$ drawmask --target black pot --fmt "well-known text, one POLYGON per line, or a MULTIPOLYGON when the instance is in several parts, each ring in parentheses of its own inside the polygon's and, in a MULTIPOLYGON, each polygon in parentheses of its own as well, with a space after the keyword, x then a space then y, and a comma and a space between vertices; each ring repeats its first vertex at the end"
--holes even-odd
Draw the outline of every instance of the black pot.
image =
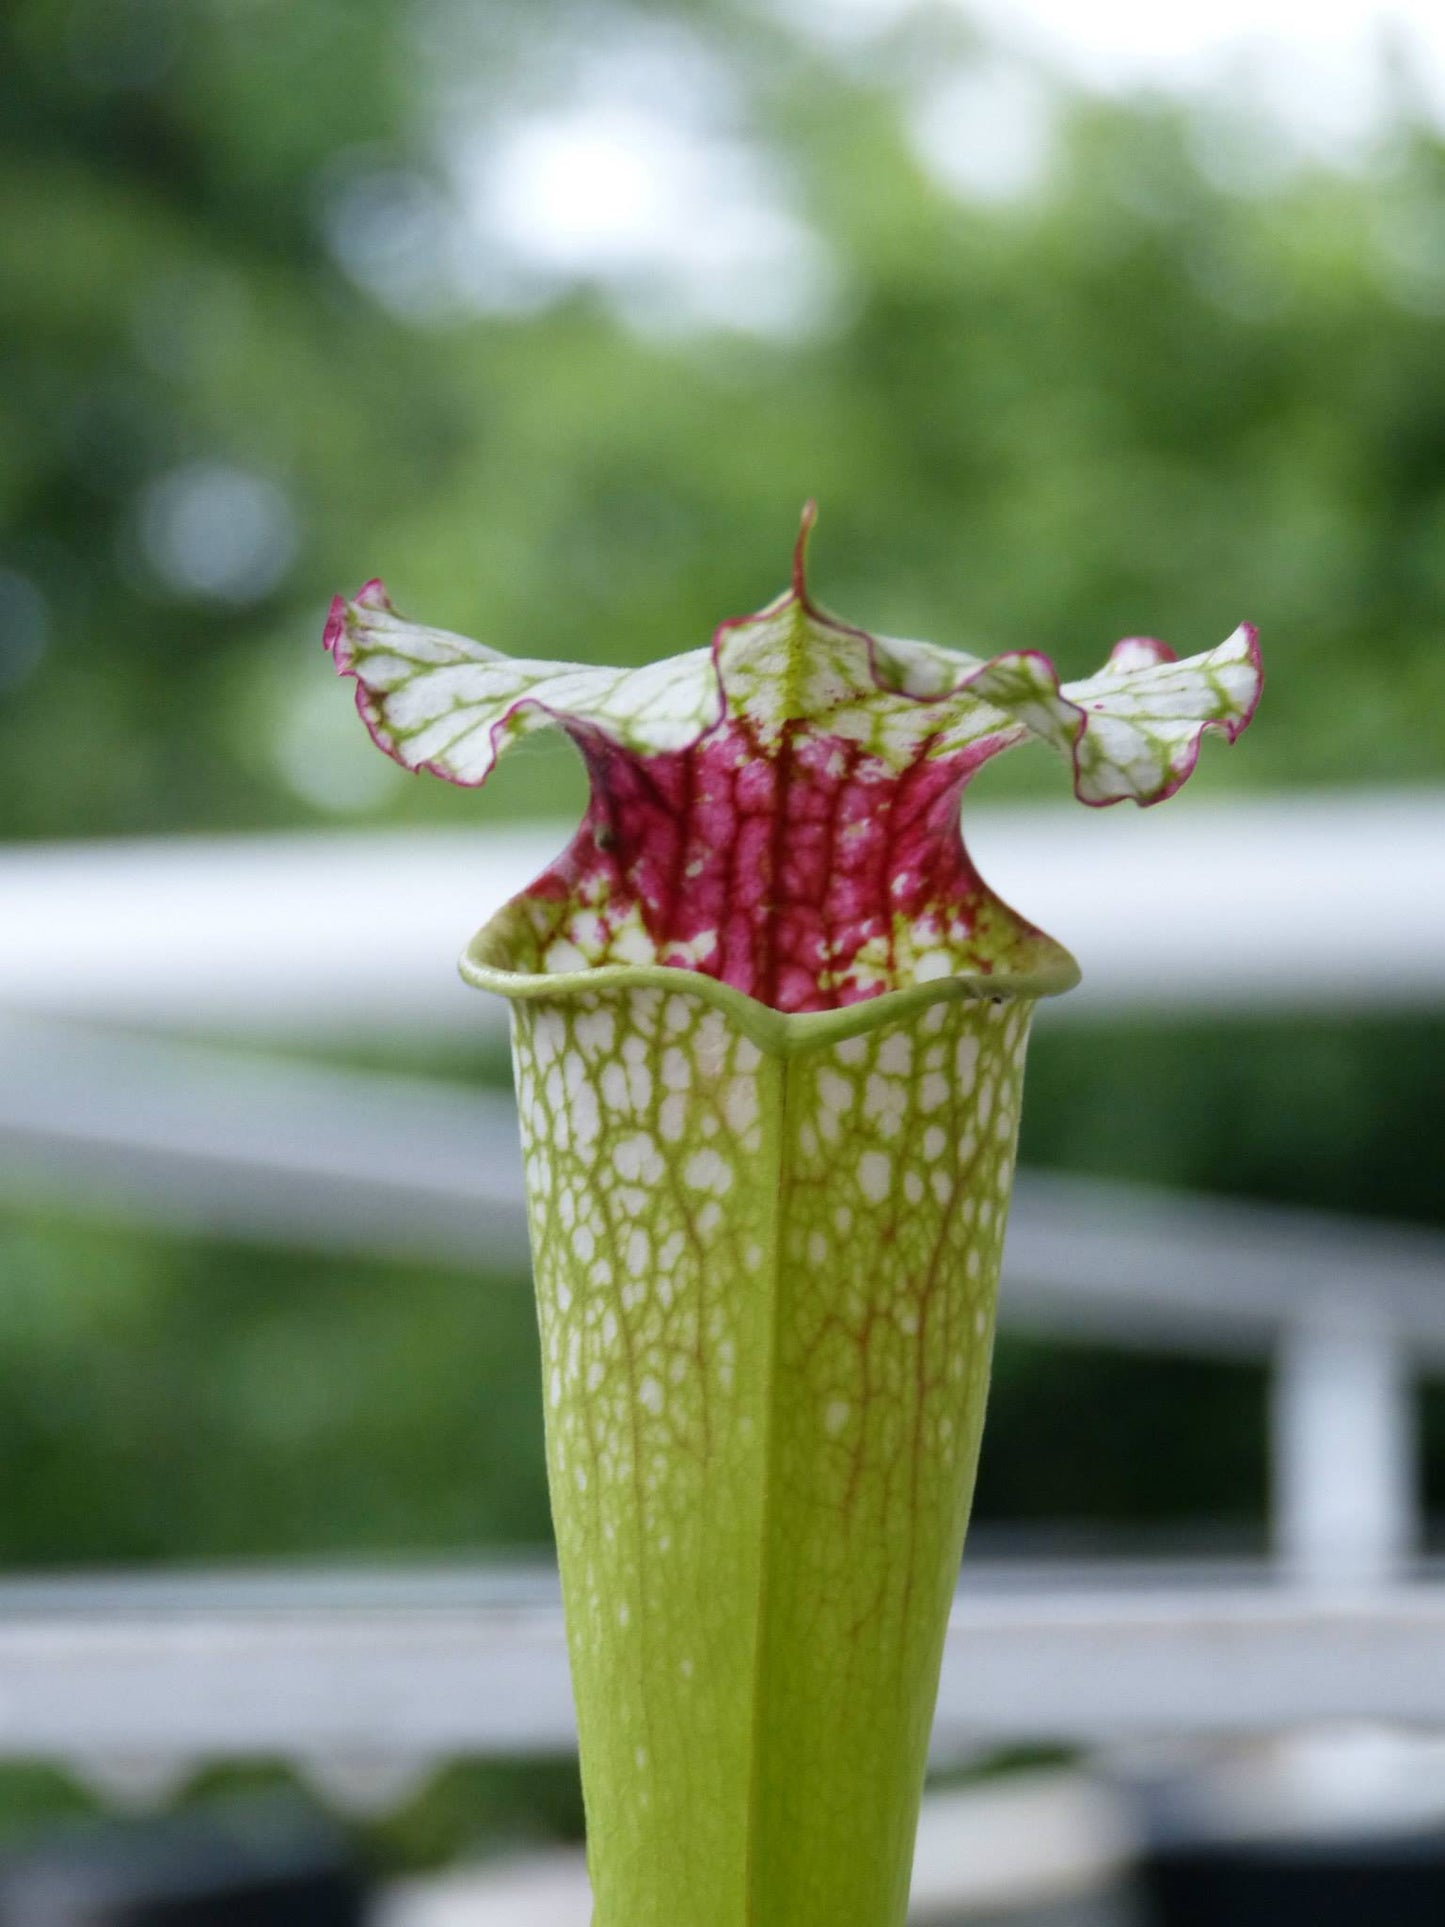
POLYGON ((61 1832, 0 1867, 0 1927, 361 1927, 365 1885, 342 1837, 308 1813, 267 1804, 176 1816, 157 1821, 106 1824, 61 1832))
POLYGON ((1445 1921, 1445 1831, 1422 1833, 1239 1842, 1174 1843, 1154 1848, 1143 1863, 1142 1880, 1156 1927, 1440 1927, 1445 1921))

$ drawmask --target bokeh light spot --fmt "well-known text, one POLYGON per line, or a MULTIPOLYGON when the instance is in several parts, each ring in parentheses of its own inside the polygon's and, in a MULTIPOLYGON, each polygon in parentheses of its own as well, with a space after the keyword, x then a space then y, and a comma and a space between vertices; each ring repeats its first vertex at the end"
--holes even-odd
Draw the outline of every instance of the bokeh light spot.
POLYGON ((293 512, 277 485, 245 469, 222 463, 192 463, 169 471, 150 483, 141 497, 140 530, 143 553, 160 581, 175 595, 243 606, 263 599, 282 581, 294 558, 297 538, 293 512))

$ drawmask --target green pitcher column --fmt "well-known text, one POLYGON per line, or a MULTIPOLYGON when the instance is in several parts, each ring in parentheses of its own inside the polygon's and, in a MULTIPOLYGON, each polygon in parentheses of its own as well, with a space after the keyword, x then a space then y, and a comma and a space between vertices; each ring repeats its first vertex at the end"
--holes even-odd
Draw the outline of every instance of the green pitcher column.
POLYGON ((574 978, 554 995, 514 1004, 514 1036, 542 1337, 550 1474, 579 1721, 597 1927, 891 1927, 904 1919, 912 1844, 945 1627, 959 1564, 982 1425, 1030 1002, 956 997, 892 1013, 846 1037, 815 1036, 817 1018, 780 1019, 747 1033, 720 1002, 678 989, 620 986, 600 996, 574 978))

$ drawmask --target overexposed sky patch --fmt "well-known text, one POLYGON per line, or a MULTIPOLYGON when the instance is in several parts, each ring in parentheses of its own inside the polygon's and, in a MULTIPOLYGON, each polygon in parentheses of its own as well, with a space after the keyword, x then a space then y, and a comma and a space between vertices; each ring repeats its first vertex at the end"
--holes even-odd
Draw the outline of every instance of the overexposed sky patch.
POLYGON ((751 136, 746 76, 736 72, 726 50, 677 16, 606 6, 593 11, 586 31, 555 45, 539 32, 530 86, 500 114, 475 111, 465 79, 442 80, 444 148, 473 263, 469 293, 476 307, 504 307, 509 289, 522 284, 544 302, 581 286, 596 290, 635 328, 658 335, 720 329, 784 339, 808 334, 825 321, 837 298, 837 271, 826 247, 804 219, 775 156, 751 136))
POLYGON ((967 199, 983 202, 1011 201, 1026 196, 1045 181, 1052 156, 1054 116, 1051 94, 1039 76, 1020 62, 987 58, 939 75, 918 91, 909 120, 911 136, 922 163, 943 183, 967 199))
MULTIPOLYGON (((810 224, 782 160, 750 126, 749 77, 722 40, 706 37, 686 16, 598 2, 585 34, 537 35, 526 82, 505 102, 468 79, 466 61, 439 61, 437 132, 444 178, 431 182, 362 147, 342 157, 320 189, 324 225, 334 251, 354 277, 394 310, 417 319, 463 311, 527 312, 590 288, 638 330, 662 334, 729 331, 786 339, 812 335, 847 305, 842 267, 810 224)), ((1445 0, 1046 0, 952 0, 981 33, 976 53, 961 45, 925 75, 897 73, 914 150, 935 179, 963 198, 985 203, 1023 199, 1048 178, 1060 84, 1074 82, 1109 93, 1153 86, 1200 98, 1200 163, 1230 189, 1268 192, 1299 160, 1364 165, 1380 154, 1402 92, 1445 124, 1445 0)), ((874 43, 914 12, 949 0, 763 0, 805 35, 866 67, 874 43)))
POLYGON ((1087 84, 1106 91, 1148 85, 1179 91, 1220 90, 1237 94, 1241 105, 1274 119, 1305 153, 1345 162, 1366 157, 1390 106, 1384 58, 1391 51, 1401 58, 1422 104, 1445 121, 1445 6, 1438 0, 1173 0, 1165 7, 1140 0, 1094 0, 1085 8, 1066 0, 974 0, 972 15, 1003 42, 1052 60, 1087 84))
POLYGON ((1290 47, 1303 56, 1349 54, 1382 32, 1402 31, 1445 65, 1445 13, 1435 0, 1171 0, 1166 7, 1153 0, 1093 0, 1081 7, 1073 0, 971 0, 967 10, 982 23, 1008 38, 1028 39, 1041 48, 1064 56, 1073 70, 1103 86, 1150 79, 1186 84, 1208 79, 1240 47, 1275 44, 1290 47))
MULTIPOLYGON (((1305 145, 1323 153, 1350 155, 1379 123, 1381 50, 1391 42, 1403 52, 1412 83, 1436 116, 1445 124, 1445 4, 1440 0, 1167 0, 983 0, 956 0, 960 12, 977 23, 988 40, 1008 50, 1056 64, 1064 74, 1106 92, 1149 85, 1184 91, 1232 83, 1250 91, 1250 104, 1278 113, 1305 145)), ((801 30, 842 47, 862 47, 914 12, 919 0, 833 0, 821 8, 808 0, 775 0, 781 12, 801 30)))
POLYGON ((556 285, 586 280, 605 288, 633 323, 663 331, 713 326, 766 335, 805 334, 829 304, 832 278, 822 245, 789 209, 758 155, 741 141, 679 114, 668 104, 630 103, 599 91, 552 112, 523 118, 464 160, 465 198, 480 229, 495 245, 556 285))

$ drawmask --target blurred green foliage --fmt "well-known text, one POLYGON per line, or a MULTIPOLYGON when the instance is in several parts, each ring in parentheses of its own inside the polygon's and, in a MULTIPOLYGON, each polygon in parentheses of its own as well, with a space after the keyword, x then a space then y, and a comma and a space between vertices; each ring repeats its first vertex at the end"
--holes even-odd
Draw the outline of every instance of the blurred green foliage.
MULTIPOLYGON (((832 604, 871 625, 976 646, 1042 645, 1080 673, 1122 632, 1161 632, 1187 650, 1212 644, 1245 614, 1262 626, 1273 681, 1247 756, 1208 759, 1205 785, 1422 779, 1445 767, 1439 612, 1445 597, 1445 263, 1435 250, 1445 203, 1445 154, 1433 134, 1402 119, 1391 166, 1361 178, 1304 170, 1260 194, 1220 184, 1230 131, 1170 103, 1065 102, 1051 185, 1021 204, 970 205, 933 182, 905 138, 905 100, 922 70, 968 54, 959 25, 927 14, 867 64, 840 63, 742 9, 673 10, 745 81, 749 131, 772 151, 836 265, 838 312, 814 339, 647 338, 625 328, 595 287, 531 312, 401 320, 351 280, 323 236, 329 187, 382 164, 443 193, 424 89, 439 56, 399 1, 16 0, 0 42, 0 561, 41 591, 50 645, 9 690, 0 724, 0 828, 21 837, 302 823, 326 812, 325 758, 334 752, 310 644, 330 591, 384 571, 402 605, 516 651, 643 658, 687 646, 779 586, 800 500, 819 496, 818 583, 832 604), (148 491, 196 463, 232 463, 279 488, 293 515, 294 556, 263 595, 185 595, 157 574, 142 539, 148 491)), ((484 126, 526 81, 527 16, 491 6, 472 116, 484 126)), ((472 816, 474 803, 385 775, 331 800, 362 815, 472 816)), ((551 794, 545 774, 513 791, 518 808, 551 794)), ((469 57, 459 12, 452 65, 469 57)))
MULTIPOLYGON (((1395 133, 1371 170, 1249 169, 1267 134, 1231 104, 1061 97, 1054 168, 1039 192, 999 205, 961 199, 928 174, 908 138, 909 103, 930 73, 967 66, 978 48, 953 10, 921 8, 866 59, 828 51, 742 0, 630 10, 698 40, 736 84, 738 132, 767 154, 834 264, 834 313, 804 338, 639 332, 587 276, 551 302, 409 317, 370 294, 334 240, 337 196, 380 177, 422 209, 451 195, 435 102, 440 81, 465 82, 475 134, 547 99, 547 48, 587 48, 620 9, 343 0, 11 0, 0 31, 0 836, 24 839, 399 821, 469 822, 571 806, 581 787, 566 749, 542 745, 511 763, 486 801, 395 772, 367 746, 317 647, 328 595, 382 572, 402 608, 522 653, 636 661, 687 647, 780 588, 800 502, 819 497, 818 592, 852 620, 974 648, 1041 646, 1078 675, 1128 632, 1206 648, 1246 616, 1261 625, 1271 684, 1257 725, 1233 756, 1210 744, 1192 790, 1439 781, 1445 760, 1445 147, 1401 92, 1395 133), (158 564, 155 519, 177 481, 220 473, 254 480, 238 511, 282 518, 250 579, 189 583, 158 564)), ((0 1226, 0 1563, 441 1552, 546 1539, 533 1323, 524 1281, 259 1253, 13 1211, 0 1226)), ((1078 1169, 1438 1221, 1439 1023, 1390 1021, 1042 1029, 1032 1063, 1025 1155, 1078 1169)), ((1257 1537, 1263 1500, 1263 1397, 1257 1374, 1005 1342, 980 1494, 981 1520, 1072 1517, 1157 1527, 1209 1515, 1257 1537)), ((462 1780, 388 1849, 407 1860, 457 1845, 482 1796, 462 1780)), ((988 796, 1060 784, 1046 759, 1020 755, 983 779, 988 796)), ((1445 1424, 1431 1405, 1432 1492, 1445 1492, 1445 1424)), ((528 1807, 571 1826, 572 1782, 528 1807)))
POLYGON ((0 1512, 0 1564, 27 1566, 184 1558, 231 1560, 280 1555, 388 1555, 398 1550, 454 1551, 484 1532, 502 1545, 546 1542, 547 1526, 536 1342, 529 1284, 522 1278, 245 1250, 13 1214, 0 1227, 0 1450, 12 1499, 0 1512))

